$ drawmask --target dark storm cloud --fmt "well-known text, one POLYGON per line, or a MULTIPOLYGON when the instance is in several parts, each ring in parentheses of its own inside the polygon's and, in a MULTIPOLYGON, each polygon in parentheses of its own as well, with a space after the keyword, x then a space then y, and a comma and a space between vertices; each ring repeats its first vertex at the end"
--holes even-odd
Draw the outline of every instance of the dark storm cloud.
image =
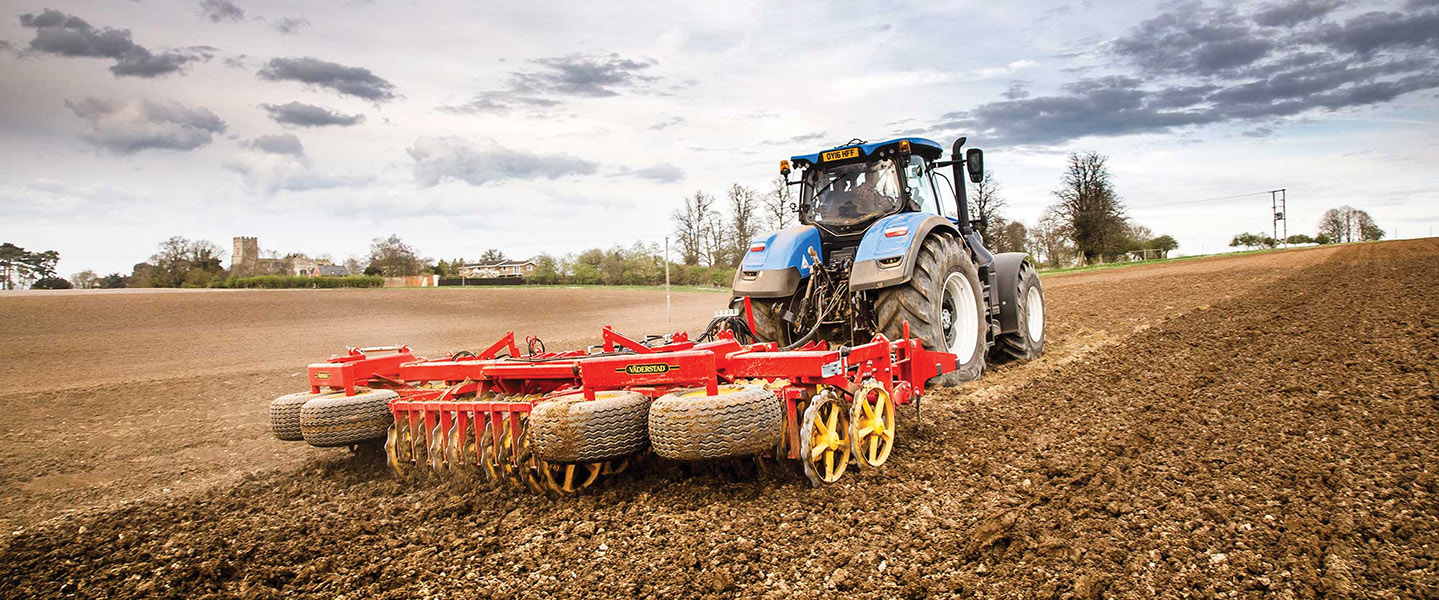
POLYGON ((1254 14, 1254 22, 1267 27, 1291 27, 1305 22, 1324 17, 1344 4, 1338 0, 1303 0, 1284 4, 1270 5, 1254 14))
POLYGON ((483 139, 473 142, 456 137, 419 137, 407 151, 414 162, 414 176, 422 186, 429 187, 451 179, 477 186, 496 181, 531 179, 554 179, 570 175, 594 174, 599 165, 570 155, 530 153, 503 147, 493 140, 483 139))
POLYGON ((1011 100, 1016 100, 1029 97, 1031 94, 1025 89, 1029 82, 1016 80, 1010 82, 1007 90, 1001 94, 1004 98, 1011 100))
POLYGON ((510 76, 504 89, 480 92, 472 101, 462 105, 442 107, 447 112, 470 113, 486 112, 503 113, 515 109, 546 109, 559 105, 563 97, 611 97, 623 94, 649 91, 659 78, 648 73, 656 61, 624 58, 617 54, 599 55, 576 55, 530 61, 539 68, 513 72, 510 76))
POLYGON ((201 147, 211 142, 214 134, 223 133, 227 128, 225 122, 208 109, 202 107, 192 108, 172 102, 154 102, 146 100, 111 101, 94 98, 88 98, 78 101, 67 101, 66 105, 78 116, 89 123, 91 129, 81 137, 95 145, 123 155, 149 149, 186 151, 201 147))
POLYGON ((1051 95, 1005 99, 947 115, 932 130, 970 133, 1003 145, 1052 145, 1087 136, 1109 136, 1168 132, 1178 128, 1227 123, 1256 125, 1250 132, 1270 132, 1279 120, 1318 111, 1334 111, 1382 104, 1410 93, 1439 88, 1439 7, 1421 8, 1405 13, 1371 12, 1337 23, 1326 18, 1338 4, 1305 1, 1269 6, 1249 16, 1231 7, 1184 3, 1138 25, 1108 46, 1109 55, 1134 69, 1134 75, 1080 78, 1051 95))
POLYGON ((278 123, 303 127, 338 126, 350 126, 363 122, 365 116, 360 114, 348 115, 332 111, 326 108, 292 101, 284 105, 268 104, 262 105, 272 119, 278 123))
POLYGON ((238 21, 243 19, 246 11, 228 0, 202 0, 199 4, 200 14, 212 22, 217 23, 224 21, 238 21))
POLYGON ((377 76, 368 69, 357 67, 350 67, 310 57, 273 58, 257 73, 261 78, 274 81, 289 80, 330 89, 340 93, 378 102, 386 102, 397 98, 393 84, 377 76))
POLYGON ((108 58, 117 62, 109 68, 116 77, 131 76, 149 78, 181 71, 190 62, 208 60, 213 56, 213 48, 201 46, 166 51, 158 55, 133 41, 129 30, 93 26, 83 19, 54 10, 47 9, 39 14, 28 13, 20 15, 21 26, 37 30, 28 47, 31 51, 67 57, 108 58))
POLYGON ((266 153, 302 157, 306 154, 299 138, 292 134, 272 134, 259 136, 248 143, 249 147, 266 153))

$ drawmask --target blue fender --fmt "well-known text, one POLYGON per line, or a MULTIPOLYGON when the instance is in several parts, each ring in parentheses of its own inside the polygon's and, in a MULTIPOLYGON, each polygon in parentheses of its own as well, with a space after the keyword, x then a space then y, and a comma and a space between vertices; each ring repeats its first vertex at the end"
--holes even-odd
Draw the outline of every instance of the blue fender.
POLYGON ((856 252, 849 283, 851 291, 859 291, 882 288, 904 283, 911 278, 919 248, 924 239, 936 229, 949 232, 958 238, 959 232, 953 220, 932 213, 911 212, 892 215, 879 220, 866 231, 856 252))
POLYGON ((736 296, 749 296, 759 298, 783 297, 793 295, 802 279, 810 275, 811 260, 808 253, 811 249, 823 259, 819 230, 812 226, 803 225, 762 233, 752 239, 736 273, 733 284, 733 291, 736 296))

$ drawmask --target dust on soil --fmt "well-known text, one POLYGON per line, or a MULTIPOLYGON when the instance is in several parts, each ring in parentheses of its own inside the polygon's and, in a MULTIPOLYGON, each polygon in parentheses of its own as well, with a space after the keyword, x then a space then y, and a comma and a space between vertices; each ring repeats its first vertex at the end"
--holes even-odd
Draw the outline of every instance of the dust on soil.
MULTIPOLYGON (((1186 274, 1182 264, 1048 278, 1052 355, 1034 363, 1002 367, 984 380, 928 399, 922 429, 907 412, 893 464, 878 472, 847 475, 839 485, 814 490, 793 474, 775 473, 752 482, 689 474, 659 462, 630 472, 579 498, 555 501, 450 483, 416 487, 396 484, 376 456, 316 451, 300 470, 268 470, 204 493, 27 525, 11 535, 0 552, 0 592, 7 596, 469 597, 712 596, 818 597, 838 591, 855 596, 1117 597, 1267 595, 1282 597, 1433 597, 1439 590, 1435 461, 1439 331, 1439 243, 1430 240, 1261 256, 1278 263, 1251 270, 1241 258, 1186 274), (1004 389, 984 396, 986 380, 1004 389)), ((265 398, 249 401, 261 413, 265 398)))

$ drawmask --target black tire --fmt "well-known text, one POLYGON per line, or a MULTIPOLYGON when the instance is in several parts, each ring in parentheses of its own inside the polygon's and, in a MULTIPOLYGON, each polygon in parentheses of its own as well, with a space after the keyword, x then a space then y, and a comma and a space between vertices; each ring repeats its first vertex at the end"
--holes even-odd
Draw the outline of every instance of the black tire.
POLYGON ((649 399, 640 393, 625 391, 600 391, 594 401, 586 401, 582 393, 569 394, 549 399, 536 405, 529 415, 530 445, 535 456, 544 461, 563 464, 599 462, 627 457, 642 451, 649 442, 648 427, 649 399))
POLYGON ((284 441, 299 441, 303 440, 300 424, 300 416, 301 408, 306 402, 324 395, 307 392, 299 392, 282 396, 272 401, 268 412, 270 428, 275 438, 284 441))
POLYGON ((304 440, 313 447, 336 447, 347 446, 370 440, 385 438, 389 427, 393 422, 393 417, 388 407, 388 401, 399 396, 396 392, 389 390, 371 390, 358 393, 354 396, 330 395, 310 400, 303 405, 300 412, 300 425, 304 440))
POLYGON ((656 454, 673 460, 692 461, 755 456, 773 450, 783 434, 783 405, 771 391, 760 386, 727 385, 719 387, 719 394, 711 396, 702 388, 676 391, 655 400, 649 411, 649 431, 651 444, 656 454))
MULTIPOLYGON (((781 319, 789 304, 790 298, 784 298, 751 298, 751 306, 755 327, 754 333, 760 341, 777 343, 781 345, 789 344, 788 325, 781 319)), ((744 311, 743 298, 736 298, 733 303, 733 307, 740 312, 740 317, 744 318, 744 311)))
POLYGON ((999 335, 993 350, 996 358, 1008 360, 1030 360, 1038 358, 1043 355, 1045 344, 1044 321, 1045 317, 1043 291, 1038 274, 1027 261, 1020 265, 1017 281, 1016 307, 1019 326, 1016 331, 999 335), (1037 335, 1031 330, 1029 322, 1031 315, 1035 316, 1039 325, 1037 335), (1038 308, 1030 306, 1032 289, 1035 293, 1039 303, 1038 308))
MULTIPOLYGON (((929 385, 951 386, 979 378, 985 366, 988 322, 985 318, 985 305, 977 268, 960 242, 949 234, 933 234, 925 239, 919 251, 911 280, 903 284, 881 290, 875 304, 880 332, 891 340, 903 338, 903 322, 908 321, 912 335, 920 339, 926 349, 951 352, 960 355, 961 363, 956 370, 954 365, 944 365, 946 372, 930 380, 929 385), (966 359, 960 348, 951 348, 951 335, 960 336, 964 330, 952 322, 948 330, 944 327, 943 312, 956 299, 947 298, 946 285, 952 275, 960 277, 967 283, 974 302, 976 325, 973 350, 966 359)), ((957 311, 951 306, 950 314, 957 311)))

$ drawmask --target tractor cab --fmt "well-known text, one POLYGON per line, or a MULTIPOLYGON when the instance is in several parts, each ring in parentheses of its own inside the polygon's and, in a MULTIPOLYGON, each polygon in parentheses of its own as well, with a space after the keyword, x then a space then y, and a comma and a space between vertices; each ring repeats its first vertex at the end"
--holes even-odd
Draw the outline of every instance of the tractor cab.
POLYGON ((943 148, 933 141, 921 138, 900 138, 872 144, 857 140, 831 150, 792 157, 789 162, 802 171, 797 182, 801 187, 798 215, 801 223, 816 227, 827 241, 841 242, 858 239, 874 223, 884 217, 898 213, 923 212, 959 220, 952 184, 946 176, 935 172, 935 162, 942 156, 943 148))

